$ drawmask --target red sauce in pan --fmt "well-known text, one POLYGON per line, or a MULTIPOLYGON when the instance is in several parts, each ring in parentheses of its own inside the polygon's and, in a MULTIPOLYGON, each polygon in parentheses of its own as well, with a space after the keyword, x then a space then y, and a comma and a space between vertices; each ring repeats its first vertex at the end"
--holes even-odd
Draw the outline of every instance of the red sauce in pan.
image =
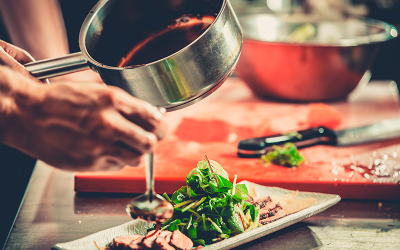
POLYGON ((215 17, 210 15, 185 15, 173 21, 173 22, 164 29, 153 33, 152 34, 133 46, 126 56, 122 57, 117 64, 118 67, 124 67, 134 65, 141 65, 159 60, 177 52, 198 38, 210 25, 215 19, 215 17))

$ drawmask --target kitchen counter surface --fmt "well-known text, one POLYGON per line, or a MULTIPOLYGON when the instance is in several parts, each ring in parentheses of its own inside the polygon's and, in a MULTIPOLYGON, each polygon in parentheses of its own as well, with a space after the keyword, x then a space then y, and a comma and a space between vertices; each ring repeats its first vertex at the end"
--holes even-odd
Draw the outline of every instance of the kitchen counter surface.
MULTIPOLYGON (((24 199, 6 245, 4 249, 50 249, 53 245, 78 239, 103 230, 126 223, 132 219, 125 213, 125 207, 129 200, 133 198, 133 194, 75 193, 74 188, 74 174, 58 170, 39 161, 36 166, 24 199)), ((343 200, 334 206, 301 222, 239 247, 237 249, 345 249, 400 249, 400 196, 397 201, 375 200, 343 200)), ((377 88, 373 96, 379 96, 379 85, 373 85, 377 88)), ((371 96, 365 96, 365 103, 370 100, 371 96)), ((377 116, 382 115, 382 112, 377 112, 377 116)), ((385 96, 380 99, 387 99, 385 96)))
MULTIPOLYGON (((73 174, 52 168, 39 161, 36 166, 25 198, 5 248, 10 250, 19 249, 49 249, 57 243, 72 241, 103 230, 122 224, 131 220, 125 212, 126 203, 134 196, 126 194, 76 194, 73 190, 73 174)), ((301 222, 239 247, 236 249, 315 249, 400 249, 400 202, 387 201, 342 200, 336 205, 321 213, 311 217, 301 222)))

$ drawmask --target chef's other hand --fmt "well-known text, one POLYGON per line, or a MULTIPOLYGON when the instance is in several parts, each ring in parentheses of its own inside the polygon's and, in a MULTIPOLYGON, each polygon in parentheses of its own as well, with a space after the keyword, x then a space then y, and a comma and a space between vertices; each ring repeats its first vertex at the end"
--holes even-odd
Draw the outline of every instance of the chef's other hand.
MULTIPOLYGON (((4 65, 8 66, 27 77, 38 82, 41 82, 27 71, 23 65, 24 64, 35 61, 31 55, 26 51, 18 47, 8 43, 0 40, 0 65, 4 65)), ((51 83, 75 83, 79 84, 92 83, 97 83, 104 84, 99 75, 91 70, 88 69, 83 71, 77 72, 73 74, 69 74, 56 77, 51 79, 51 83)), ((50 83, 47 79, 42 81, 46 83, 50 83)))
POLYGON ((166 125, 163 114, 158 109, 144 101, 133 97, 124 91, 116 87, 109 87, 98 84, 57 84, 51 85, 37 84, 32 80, 4 66, 0 66, 0 143, 16 148, 53 166, 63 169, 75 171, 87 171, 119 169, 126 165, 134 166, 138 164, 141 156, 153 150, 156 142, 164 137, 166 132, 166 125))
POLYGON ((27 52, 24 50, 1 40, 0 41, 0 63, 1 65, 5 65, 25 76, 35 81, 40 83, 40 81, 29 73, 22 64, 25 64, 34 61, 33 57, 27 52))

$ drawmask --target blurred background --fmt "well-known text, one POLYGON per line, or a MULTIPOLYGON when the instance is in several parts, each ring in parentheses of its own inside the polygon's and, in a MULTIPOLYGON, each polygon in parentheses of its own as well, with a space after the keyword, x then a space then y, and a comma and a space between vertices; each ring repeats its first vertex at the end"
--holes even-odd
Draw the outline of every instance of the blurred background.
MULTIPOLYGON (((348 15, 357 16, 375 19, 386 22, 400 29, 400 0, 230 0, 231 3, 238 17, 255 13, 264 13, 280 15, 297 14, 302 13, 306 15, 319 15, 325 18, 336 18, 345 17, 348 15)), ((399 68, 400 62, 400 39, 393 39, 385 43, 381 48, 371 68, 372 80, 393 80, 400 83, 400 72, 399 68)), ((80 28, 87 14, 97 2, 97 0, 59 0, 62 9, 68 36, 70 52, 79 52, 78 38, 80 28)), ((9 41, 8 35, 2 23, 0 25, 0 39, 9 41)))
MULTIPOLYGON (((250 14, 263 13, 271 14, 279 16, 291 15, 310 16, 333 20, 345 18, 351 16, 370 18, 386 22, 393 25, 398 29, 400 28, 400 0, 230 0, 233 7, 239 17, 250 14)), ((2 190, 13 190, 11 195, 7 196, 8 202, 8 206, 1 209, 6 210, 9 212, 8 221, 1 221, 0 244, 1 247, 6 237, 24 193, 32 171, 32 169, 18 170, 19 161, 8 162, 0 161, 1 167, 11 172, 2 176, 8 176, 7 181, 2 181, 2 190)), ((392 80, 400 84, 400 39, 396 38, 386 42, 381 47, 370 69, 371 75, 371 80, 392 80)), ((79 52, 78 39, 80 28, 86 16, 91 9, 97 2, 97 0, 59 0, 67 31, 70 52, 79 52)), ((0 39, 10 42, 9 37, 3 23, 0 18, 0 39)), ((15 159, 25 160, 18 156, 18 152, 11 151, 6 154, 16 154, 15 159)), ((25 159, 33 162, 33 159, 25 159)))
MULTIPOLYGON (((312 16, 318 16, 329 19, 336 19, 345 18, 349 16, 355 16, 375 19, 386 22, 393 25, 398 29, 400 28, 400 0, 230 0, 238 16, 257 13, 272 13, 278 15, 300 14, 312 16)), ((400 72, 398 68, 400 64, 400 39, 394 39, 384 43, 371 67, 372 76, 371 80, 392 80, 398 83, 400 82, 400 72)))

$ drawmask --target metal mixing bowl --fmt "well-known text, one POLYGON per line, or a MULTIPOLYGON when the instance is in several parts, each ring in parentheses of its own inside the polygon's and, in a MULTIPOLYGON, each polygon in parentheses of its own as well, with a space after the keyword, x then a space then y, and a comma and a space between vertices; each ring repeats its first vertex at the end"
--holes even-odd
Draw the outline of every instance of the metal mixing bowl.
POLYGON ((237 65, 237 73, 243 79, 256 95, 266 98, 270 98, 293 101, 322 101, 338 99, 345 97, 355 88, 374 60, 378 47, 380 43, 396 37, 398 33, 395 27, 380 21, 368 19, 351 19, 340 21, 324 21, 314 22, 290 18, 282 19, 272 15, 261 14, 242 17, 239 19, 244 35, 242 54, 237 65))

